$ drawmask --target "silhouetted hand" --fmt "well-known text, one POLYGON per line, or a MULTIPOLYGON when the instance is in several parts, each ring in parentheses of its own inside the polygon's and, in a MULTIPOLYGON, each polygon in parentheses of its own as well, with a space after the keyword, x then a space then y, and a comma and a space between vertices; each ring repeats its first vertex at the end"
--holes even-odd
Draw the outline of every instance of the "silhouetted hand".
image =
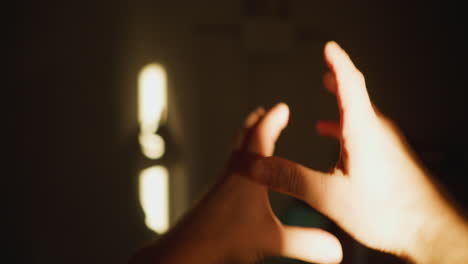
POLYGON ((252 263, 266 256, 285 256, 313 262, 326 263, 336 263, 341 261, 342 255, 340 243, 333 235, 318 229, 298 227, 290 227, 282 225, 272 212, 267 195, 267 188, 253 181, 244 175, 246 165, 253 156, 272 156, 274 149, 274 145, 282 129, 286 126, 289 115, 289 110, 285 104, 279 104, 266 113, 261 108, 250 114, 241 130, 233 153, 223 177, 201 201, 167 234, 154 244, 138 253, 132 263, 252 263))
POLYGON ((278 157, 261 158, 252 165, 250 177, 278 191, 292 195, 305 201, 329 217, 358 240, 369 247, 408 257, 420 263, 468 263, 468 234, 467 223, 444 198, 436 187, 429 175, 416 159, 393 123, 377 111, 369 99, 363 75, 353 64, 348 55, 334 42, 328 42, 324 51, 325 59, 331 71, 324 76, 324 82, 327 89, 336 94, 341 116, 340 122, 330 121, 319 121, 316 128, 321 135, 336 137, 341 143, 341 156, 335 168, 330 173, 319 172, 290 161, 278 157))

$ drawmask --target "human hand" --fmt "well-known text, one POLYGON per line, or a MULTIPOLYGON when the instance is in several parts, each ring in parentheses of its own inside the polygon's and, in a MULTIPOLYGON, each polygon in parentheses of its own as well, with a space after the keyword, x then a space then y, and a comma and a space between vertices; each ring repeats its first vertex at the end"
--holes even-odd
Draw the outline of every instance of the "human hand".
POLYGON ((369 98, 363 75, 354 65, 347 54, 335 42, 328 42, 324 51, 325 59, 331 71, 324 76, 324 83, 327 89, 336 95, 340 111, 341 121, 318 121, 317 128, 320 135, 336 137, 341 142, 341 156, 334 169, 328 173, 316 171, 278 157, 264 158, 257 160, 251 167, 250 177, 278 191, 292 195, 305 201, 329 217, 358 240, 369 247, 404 256, 421 263, 467 263, 468 235, 467 222, 452 207, 446 200, 435 185, 429 174, 417 160, 394 124, 374 107, 369 98))
POLYGON ((201 201, 167 234, 156 243, 137 254, 132 264, 157 263, 252 263, 266 256, 284 256, 319 263, 337 263, 341 261, 342 253, 339 241, 332 235, 320 229, 283 226, 273 213, 268 200, 267 188, 245 177, 245 165, 254 156, 272 156, 274 149, 274 145, 282 129, 286 126, 289 116, 289 111, 287 105, 279 104, 266 113, 261 107, 248 116, 235 144, 235 149, 227 166, 223 177, 201 201))

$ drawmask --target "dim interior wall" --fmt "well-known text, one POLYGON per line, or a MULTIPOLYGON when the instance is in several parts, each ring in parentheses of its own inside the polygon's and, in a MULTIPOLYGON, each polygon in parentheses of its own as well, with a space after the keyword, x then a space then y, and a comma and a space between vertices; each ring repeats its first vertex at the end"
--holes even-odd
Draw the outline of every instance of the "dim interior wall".
MULTIPOLYGON (((436 168, 447 168, 443 163, 446 152, 455 160, 466 153, 466 91, 466 54, 462 21, 455 5, 398 1, 383 4, 370 1, 292 1, 291 21, 299 29, 306 29, 306 41, 287 52, 259 55, 245 53, 238 38, 230 34, 201 36, 196 29, 200 24, 241 25, 239 1, 159 1, 50 3, 29 1, 20 6, 22 21, 20 36, 24 45, 13 52, 25 64, 20 74, 25 83, 19 89, 24 109, 18 120, 21 128, 20 160, 10 201, 16 209, 13 226, 15 243, 12 249, 14 255, 28 263, 125 263, 135 248, 154 235, 144 226, 142 211, 138 203, 137 178, 141 164, 141 154, 137 143, 136 96, 136 77, 141 67, 148 62, 159 61, 166 66, 170 83, 168 127, 182 165, 175 165, 173 187, 185 195, 173 197, 171 220, 175 220, 214 182, 228 156, 230 143, 245 115, 257 105, 270 106, 279 100, 291 104, 291 123, 277 144, 277 154, 325 170, 332 165, 339 146, 331 140, 320 138, 314 132, 315 121, 320 118, 335 118, 337 114, 333 97, 323 90, 320 81, 324 67, 321 57, 321 45, 330 38, 337 40, 347 49, 366 76, 370 94, 382 111, 397 121, 419 153, 436 168)), ((443 169, 441 180, 452 183, 449 190, 463 192, 464 181, 451 175, 461 175, 461 169, 454 169, 447 175, 443 169)), ((290 202, 283 197, 273 196, 272 200, 280 212, 290 202)), ((457 194, 461 203, 466 205, 466 196, 457 194)), ((461 168, 462 161, 453 168, 461 168)))

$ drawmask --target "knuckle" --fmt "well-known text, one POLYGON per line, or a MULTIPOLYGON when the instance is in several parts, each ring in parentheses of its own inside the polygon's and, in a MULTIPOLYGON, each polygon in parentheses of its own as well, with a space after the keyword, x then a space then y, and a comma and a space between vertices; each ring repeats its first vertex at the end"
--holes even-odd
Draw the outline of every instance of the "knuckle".
POLYGON ((250 174, 253 179, 261 183, 270 187, 275 187, 277 179, 279 176, 274 161, 269 158, 263 158, 256 160, 250 170, 250 174))
POLYGON ((285 161, 274 158, 265 158, 256 161, 251 172, 251 177, 255 180, 273 189, 291 194, 300 197, 304 196, 305 192, 305 187, 300 168, 295 164, 285 161))
POLYGON ((292 165, 287 167, 287 171, 285 172, 283 176, 286 180, 285 184, 288 192, 295 194, 300 196, 303 195, 303 186, 301 183, 301 178, 297 166, 292 165))
POLYGON ((256 161, 254 168, 252 172, 254 179, 274 189, 280 190, 291 193, 296 193, 299 188, 298 179, 298 175, 297 168, 293 165, 279 161, 274 158, 267 158, 256 161))
POLYGON ((282 187, 282 179, 281 179, 283 175, 281 167, 277 168, 274 167, 276 167, 274 161, 275 160, 268 159, 264 161, 263 162, 262 168, 263 167, 262 179, 265 184, 274 189, 277 189, 282 187))

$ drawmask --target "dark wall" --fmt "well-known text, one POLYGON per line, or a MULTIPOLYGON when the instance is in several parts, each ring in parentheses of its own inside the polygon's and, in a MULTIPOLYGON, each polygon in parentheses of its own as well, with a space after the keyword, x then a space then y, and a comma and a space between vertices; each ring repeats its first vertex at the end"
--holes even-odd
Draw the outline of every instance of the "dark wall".
MULTIPOLYGON (((467 158, 466 93, 467 83, 466 18, 462 8, 449 2, 381 1, 286 1, 287 12, 274 13, 289 21, 294 29, 294 40, 288 48, 271 51, 252 51, 244 46, 242 26, 246 16, 263 12, 241 5, 240 1, 142 1, 20 1, 15 28, 19 42, 12 55, 17 63, 18 90, 17 114, 15 118, 18 156, 13 173, 7 173, 7 201, 12 211, 8 213, 9 253, 20 263, 125 263, 134 249, 154 235, 144 227, 143 215, 138 202, 137 177, 142 161, 137 139, 136 78, 141 66, 156 60, 166 66, 169 79, 169 119, 167 128, 183 168, 177 181, 187 186, 171 216, 172 222, 216 179, 228 155, 230 143, 245 114, 258 105, 270 106, 279 101, 289 102, 292 112, 291 123, 278 143, 278 154, 320 169, 326 169, 333 164, 339 149, 335 142, 318 137, 313 130, 316 119, 337 117, 334 98, 325 92, 320 81, 325 68, 321 50, 326 40, 334 39, 347 49, 366 76, 370 94, 382 111, 397 121, 422 159, 463 206, 467 207, 466 184, 467 158)), ((272 197, 276 207, 280 212, 292 202, 283 197, 272 197)))

